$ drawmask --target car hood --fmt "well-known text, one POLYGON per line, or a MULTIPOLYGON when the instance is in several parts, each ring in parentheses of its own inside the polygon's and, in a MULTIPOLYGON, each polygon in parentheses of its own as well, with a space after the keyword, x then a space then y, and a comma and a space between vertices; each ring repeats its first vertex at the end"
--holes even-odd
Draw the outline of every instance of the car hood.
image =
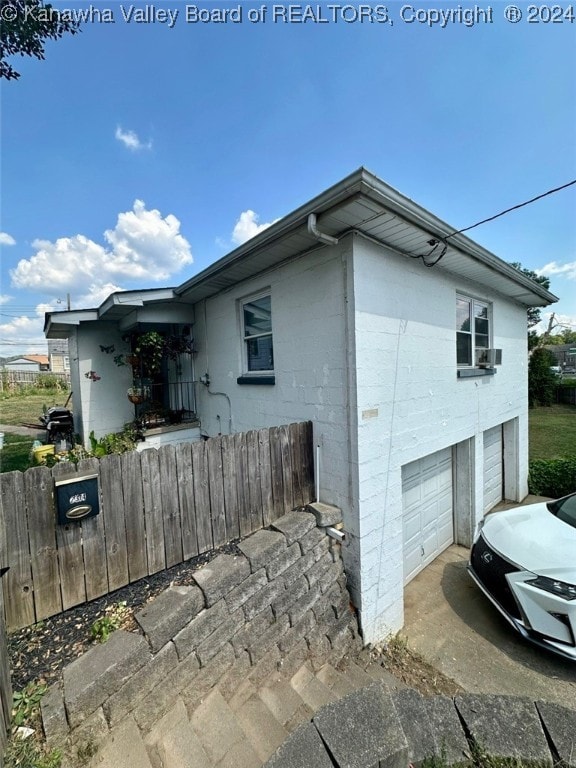
POLYGON ((547 508, 545 502, 493 513, 486 516, 481 532, 488 544, 506 559, 518 565, 521 569, 530 571, 536 574, 558 579, 576 585, 576 529, 554 516, 547 508))

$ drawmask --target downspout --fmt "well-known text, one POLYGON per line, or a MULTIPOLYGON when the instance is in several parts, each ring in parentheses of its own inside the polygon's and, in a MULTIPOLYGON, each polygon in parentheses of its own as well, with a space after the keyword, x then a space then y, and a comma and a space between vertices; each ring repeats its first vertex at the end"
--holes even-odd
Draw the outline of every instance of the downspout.
POLYGON ((327 245, 337 245, 339 239, 322 232, 317 229, 317 217, 315 213, 312 213, 308 215, 307 226, 308 232, 319 241, 327 245))
MULTIPOLYGON (((338 238, 329 235, 318 230, 317 225, 317 217, 315 213, 310 213, 307 220, 307 227, 308 231, 315 239, 324 244, 334 246, 338 244, 338 238)), ((320 503, 320 460, 321 456, 320 443, 316 444, 316 489, 316 501, 320 503)))

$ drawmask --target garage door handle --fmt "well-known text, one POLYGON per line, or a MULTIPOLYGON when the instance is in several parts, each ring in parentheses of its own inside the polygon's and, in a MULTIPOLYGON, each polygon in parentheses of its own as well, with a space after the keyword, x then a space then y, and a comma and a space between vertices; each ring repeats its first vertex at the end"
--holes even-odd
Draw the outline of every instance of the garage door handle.
POLYGON ((421 546, 421 555, 423 556, 425 555, 425 551, 423 546, 421 546))

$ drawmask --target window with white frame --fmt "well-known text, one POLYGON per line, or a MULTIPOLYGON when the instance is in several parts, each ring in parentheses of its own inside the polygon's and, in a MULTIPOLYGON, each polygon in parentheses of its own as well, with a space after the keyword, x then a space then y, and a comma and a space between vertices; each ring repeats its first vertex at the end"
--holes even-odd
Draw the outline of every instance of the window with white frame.
POLYGON ((456 302, 457 366, 474 366, 476 363, 478 350, 489 349, 491 332, 490 323, 490 304, 468 297, 458 295, 456 302))
POLYGON ((243 301, 241 305, 241 314, 244 345, 244 368, 248 373, 273 372, 274 368, 271 305, 271 293, 265 293, 243 301))

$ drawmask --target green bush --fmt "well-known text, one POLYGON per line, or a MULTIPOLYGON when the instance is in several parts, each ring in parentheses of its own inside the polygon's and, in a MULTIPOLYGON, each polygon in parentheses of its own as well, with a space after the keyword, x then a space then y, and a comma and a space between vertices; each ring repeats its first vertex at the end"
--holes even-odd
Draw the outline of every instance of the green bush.
POLYGON ((576 491, 576 457, 546 460, 540 459, 531 461, 529 465, 529 490, 531 494, 557 498, 576 491))
POLYGON ((91 446, 90 452, 97 458, 111 454, 121 454, 135 449, 138 436, 138 431, 133 423, 127 423, 121 432, 115 433, 110 433, 102 437, 98 440, 95 438, 94 431, 90 432, 89 438, 91 446))
POLYGON ((528 398, 530 407, 539 406, 551 406, 555 399, 555 387, 558 382, 558 378, 550 368, 556 363, 553 355, 547 350, 543 348, 537 348, 532 353, 530 357, 528 369, 528 398))

